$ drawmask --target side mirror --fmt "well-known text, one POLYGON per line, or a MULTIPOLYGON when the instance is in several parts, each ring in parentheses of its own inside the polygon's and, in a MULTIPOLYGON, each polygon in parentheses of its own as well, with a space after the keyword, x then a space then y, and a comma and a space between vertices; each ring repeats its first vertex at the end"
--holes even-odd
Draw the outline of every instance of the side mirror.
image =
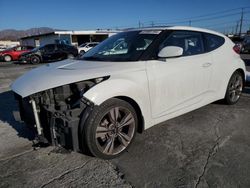
POLYGON ((182 55, 183 55, 183 48, 176 46, 167 46, 160 50, 159 54, 158 52, 158 57, 163 58, 178 57, 182 55))

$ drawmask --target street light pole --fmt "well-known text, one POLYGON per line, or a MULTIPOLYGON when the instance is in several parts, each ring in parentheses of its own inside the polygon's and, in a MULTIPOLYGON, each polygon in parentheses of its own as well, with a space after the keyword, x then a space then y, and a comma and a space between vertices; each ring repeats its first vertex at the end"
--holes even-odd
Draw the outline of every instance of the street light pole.
POLYGON ((241 15, 240 23, 240 27, 239 30, 240 28, 239 32, 239 36, 241 36, 242 31, 242 27, 243 17, 243 12, 244 8, 242 8, 241 15))

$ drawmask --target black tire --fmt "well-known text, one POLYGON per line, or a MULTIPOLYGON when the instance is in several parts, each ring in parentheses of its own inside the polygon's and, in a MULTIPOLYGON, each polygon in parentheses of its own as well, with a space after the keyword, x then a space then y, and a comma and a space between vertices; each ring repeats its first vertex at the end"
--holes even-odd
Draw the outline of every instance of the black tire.
POLYGON ((68 54, 67 57, 67 59, 73 59, 74 57, 74 55, 72 54, 68 54))
POLYGON ((7 62, 8 62, 12 61, 12 57, 9 55, 5 55, 4 57, 4 61, 7 62))
POLYGON ((135 137, 138 125, 138 119, 135 111, 133 107, 128 103, 122 100, 113 98, 106 101, 101 105, 94 108, 85 124, 83 126, 83 130, 81 138, 82 146, 87 146, 91 154, 99 158, 106 159, 111 159, 116 157, 120 155, 127 150, 133 141, 135 137), (109 121, 112 119, 117 121, 109 121), (114 118, 112 118, 112 113, 114 118), (104 121, 106 125, 103 124, 104 121), (98 128, 100 132, 97 131, 98 128))
POLYGON ((244 83, 243 75, 238 71, 236 71, 231 77, 228 84, 227 89, 224 100, 226 104, 231 105, 235 104, 239 101, 244 85, 243 81, 244 83))
POLYGON ((32 56, 30 59, 30 63, 33 64, 39 64, 41 61, 39 57, 37 56, 32 56))

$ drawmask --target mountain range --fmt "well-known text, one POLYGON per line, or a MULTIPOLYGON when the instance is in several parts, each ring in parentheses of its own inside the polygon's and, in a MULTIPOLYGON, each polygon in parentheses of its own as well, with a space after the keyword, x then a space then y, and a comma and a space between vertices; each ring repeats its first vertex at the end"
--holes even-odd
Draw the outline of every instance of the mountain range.
POLYGON ((16 41, 23 37, 27 36, 34 35, 42 34, 52 32, 54 31, 54 29, 46 27, 41 27, 37 28, 33 28, 25 30, 21 30, 9 29, 1 30, 0 33, 0 40, 7 40, 16 41))

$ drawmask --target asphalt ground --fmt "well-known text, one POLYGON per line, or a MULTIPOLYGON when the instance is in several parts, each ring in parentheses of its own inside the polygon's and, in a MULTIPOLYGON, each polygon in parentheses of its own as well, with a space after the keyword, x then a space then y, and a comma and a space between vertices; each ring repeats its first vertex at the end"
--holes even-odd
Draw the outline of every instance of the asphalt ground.
MULTIPOLYGON (((61 148, 48 147, 44 148, 32 148, 32 142, 34 135, 23 123, 15 122, 12 112, 18 110, 15 100, 9 87, 11 82, 24 73, 37 66, 29 65, 21 65, 10 63, 0 63, 0 183, 0 187, 132 187, 176 187, 180 188, 197 187, 223 187, 227 188, 244 187, 250 187, 250 88, 246 87, 240 101, 236 105, 230 106, 219 103, 210 104, 194 111, 155 126, 147 130, 142 134, 137 134, 136 138, 133 144, 125 154, 116 159, 106 161, 74 152, 69 152, 61 148)), ((250 64, 250 55, 243 55, 249 72, 250 64)))

